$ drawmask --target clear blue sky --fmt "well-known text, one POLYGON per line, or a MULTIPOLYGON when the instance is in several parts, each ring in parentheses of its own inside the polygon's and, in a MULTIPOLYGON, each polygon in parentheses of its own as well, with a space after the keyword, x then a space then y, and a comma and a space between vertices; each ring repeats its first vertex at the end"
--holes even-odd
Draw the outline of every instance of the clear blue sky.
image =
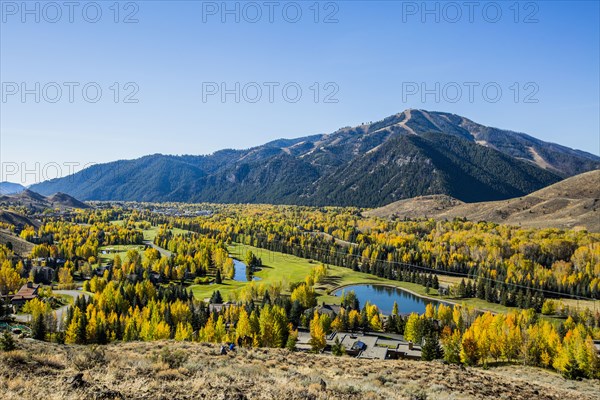
MULTIPOLYGON (((3 86, 1 109, 1 157, 4 179, 28 183, 56 176, 57 167, 39 168, 23 178, 23 169, 35 170, 35 163, 59 165, 62 173, 69 172, 66 163, 104 162, 155 153, 178 154, 206 154, 224 148, 247 148, 277 138, 332 132, 340 127, 374 121, 411 107, 456 113, 483 124, 524 132, 543 139, 598 154, 600 145, 599 2, 521 2, 516 9, 513 2, 477 2, 473 12, 459 1, 460 11, 442 2, 429 2, 427 8, 439 11, 427 14, 419 2, 320 2, 316 24, 314 2, 277 2, 271 18, 266 2, 238 3, 240 17, 223 13, 221 2, 161 1, 121 2, 117 24, 112 1, 100 2, 102 14, 97 23, 91 23, 97 11, 82 1, 74 10, 71 24, 68 8, 62 8, 60 17, 44 3, 28 2, 29 9, 39 8, 39 23, 16 2, 1 1, 0 76, 3 86), (212 81, 232 88, 255 82, 262 88, 262 98, 252 104, 256 87, 252 83, 236 104, 234 96, 207 95, 212 81), (281 88, 292 81, 303 90, 296 103, 285 100, 281 88), (102 90, 102 98, 93 104, 94 88, 88 90, 88 100, 83 98, 82 85, 94 81, 102 90), (439 82, 439 102, 431 92, 423 100, 420 93, 409 92, 422 84, 433 90, 439 82), (21 98, 22 83, 35 92, 35 83, 40 82, 40 103, 35 103, 35 93, 21 98), (482 87, 488 83, 488 99, 494 99, 496 86, 503 91, 497 102, 486 100, 482 87), (122 97, 137 88, 136 103, 125 103, 122 97), (272 103, 265 82, 277 82, 272 103), (71 104, 67 82, 77 82, 71 104), (472 102, 465 82, 476 82, 472 102), (120 89, 119 102, 114 103, 114 81, 120 89), (53 82, 61 86, 62 94, 55 104, 56 92, 53 82), (336 103, 324 102, 326 95, 335 92, 336 103), (303 16, 292 24, 298 3, 303 16), (16 164, 20 175, 5 176, 16 164), (130 13, 138 23, 122 23, 130 13), (320 89, 315 103, 315 81, 320 89), (463 89, 459 97, 454 81, 463 89), (256 18, 256 4, 263 15, 256 18)), ((295 95, 293 86, 288 92, 289 99, 295 95)))

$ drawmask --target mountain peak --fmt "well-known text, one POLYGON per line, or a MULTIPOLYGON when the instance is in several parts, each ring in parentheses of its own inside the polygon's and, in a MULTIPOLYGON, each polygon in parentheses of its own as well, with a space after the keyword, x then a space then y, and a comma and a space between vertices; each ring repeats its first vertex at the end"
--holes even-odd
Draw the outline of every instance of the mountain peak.
POLYGON ((44 194, 63 192, 85 200, 109 200, 215 202, 254 202, 317 205, 348 205, 372 207, 419 195, 446 194, 464 202, 505 199, 526 194, 558 181, 564 177, 600 168, 600 157, 536 139, 527 135, 485 126, 455 114, 417 109, 407 109, 402 112, 372 123, 342 128, 330 134, 321 134, 291 139, 281 139, 244 150, 219 151, 207 156, 174 156, 154 155, 121 163, 111 163, 101 166, 103 173, 98 179, 90 180, 88 174, 79 173, 69 177, 42 183, 31 187, 44 194))
POLYGON ((0 182, 0 195, 7 195, 16 194, 21 192, 26 189, 25 188, 25 187, 17 183, 7 182, 9 181, 2 181, 4 182, 0 182))
POLYGON ((17 195, 17 197, 24 198, 32 199, 38 201, 45 201, 46 199, 44 196, 34 191, 29 189, 26 189, 17 195))
POLYGON ((82 202, 67 194, 60 192, 58 192, 46 199, 55 205, 65 206, 71 208, 79 208, 84 209, 89 207, 88 205, 82 202))

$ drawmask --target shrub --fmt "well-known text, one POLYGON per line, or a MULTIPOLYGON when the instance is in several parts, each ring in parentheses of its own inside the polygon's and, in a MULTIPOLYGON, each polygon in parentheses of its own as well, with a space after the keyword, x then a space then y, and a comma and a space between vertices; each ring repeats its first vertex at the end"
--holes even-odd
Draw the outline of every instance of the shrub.
POLYGON ((168 365, 170 369, 175 369, 179 368, 186 362, 188 358, 188 354, 180 350, 172 351, 169 347, 164 347, 161 351, 154 355, 154 361, 162 362, 168 365))
POLYGON ((77 370, 81 371, 90 369, 105 363, 105 353, 103 348, 97 345, 92 345, 88 347, 79 347, 78 350, 70 354, 70 359, 73 365, 77 370))
POLYGON ((13 337, 13 335, 7 330, 5 330, 3 334, 0 338, 0 350, 5 351, 11 351, 15 349, 16 347, 13 337))
POLYGON ((550 299, 547 299, 543 304, 541 311, 542 315, 547 315, 554 314, 556 310, 556 305, 554 301, 550 299))

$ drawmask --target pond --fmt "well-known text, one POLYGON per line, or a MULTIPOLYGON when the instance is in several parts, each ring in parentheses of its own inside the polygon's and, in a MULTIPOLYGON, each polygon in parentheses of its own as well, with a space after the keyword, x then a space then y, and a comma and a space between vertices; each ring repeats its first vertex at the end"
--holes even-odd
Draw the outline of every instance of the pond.
POLYGON ((30 334, 31 330, 28 326, 17 323, 14 323, 0 322, 0 332, 3 332, 4 330, 8 330, 16 334, 23 333, 30 334))
MULTIPOLYGON (((246 274, 246 270, 247 266, 242 262, 236 259, 233 259, 234 263, 235 270, 233 280, 243 282, 247 282, 248 280, 246 274)), ((260 280, 260 278, 255 276, 253 276, 251 280, 256 281, 260 280)))
POLYGON ((417 296, 398 288, 380 285, 364 284, 362 285, 354 285, 348 286, 335 290, 332 294, 336 296, 341 296, 343 292, 347 293, 354 291, 360 303, 361 309, 367 301, 376 305, 383 314, 388 315, 392 312, 394 301, 398 304, 399 314, 408 314, 414 312, 421 314, 425 312, 426 305, 430 303, 437 304, 437 302, 432 300, 427 300, 417 296))

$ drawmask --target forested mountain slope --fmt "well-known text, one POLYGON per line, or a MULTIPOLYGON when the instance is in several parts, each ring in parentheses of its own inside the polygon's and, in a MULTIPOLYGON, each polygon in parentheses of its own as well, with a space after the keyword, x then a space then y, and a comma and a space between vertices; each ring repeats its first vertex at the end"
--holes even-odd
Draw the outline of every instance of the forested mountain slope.
POLYGON ((93 166, 74 175, 37 184, 32 189, 46 195, 62 191, 83 200, 112 200, 209 202, 237 202, 318 205, 345 205, 376 207, 395 201, 422 195, 445 194, 467 202, 498 200, 525 195, 574 174, 600 168, 600 157, 552 143, 547 143, 524 134, 484 126, 457 115, 419 110, 407 110, 374 123, 340 129, 332 134, 316 135, 293 139, 281 139, 246 150, 223 150, 207 156, 174 156, 155 154, 132 160, 123 160, 93 166))

